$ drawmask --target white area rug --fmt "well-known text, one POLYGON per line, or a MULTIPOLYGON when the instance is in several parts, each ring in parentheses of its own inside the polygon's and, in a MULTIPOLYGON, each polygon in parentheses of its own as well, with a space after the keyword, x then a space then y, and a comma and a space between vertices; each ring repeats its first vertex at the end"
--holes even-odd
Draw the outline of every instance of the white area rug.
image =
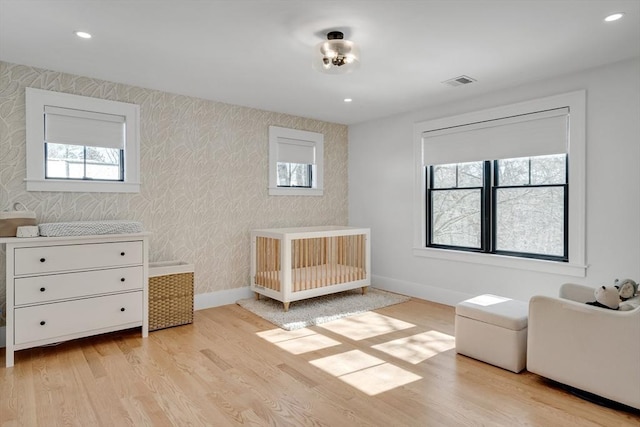
POLYGON ((262 296, 260 300, 255 300, 254 298, 239 300, 237 304, 259 316, 286 330, 292 330, 320 324, 352 315, 408 301, 408 297, 376 289, 370 288, 365 295, 361 295, 361 289, 357 289, 299 301, 291 302, 288 312, 284 312, 282 303, 262 296))

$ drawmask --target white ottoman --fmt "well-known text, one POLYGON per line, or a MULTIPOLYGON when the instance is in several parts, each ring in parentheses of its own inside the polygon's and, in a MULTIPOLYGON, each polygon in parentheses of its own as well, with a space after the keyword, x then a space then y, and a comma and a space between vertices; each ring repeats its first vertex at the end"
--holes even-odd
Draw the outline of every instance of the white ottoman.
POLYGON ((461 302, 456 306, 455 329, 456 352, 517 373, 523 370, 526 364, 527 330, 528 318, 528 303, 498 296, 486 294, 461 302))

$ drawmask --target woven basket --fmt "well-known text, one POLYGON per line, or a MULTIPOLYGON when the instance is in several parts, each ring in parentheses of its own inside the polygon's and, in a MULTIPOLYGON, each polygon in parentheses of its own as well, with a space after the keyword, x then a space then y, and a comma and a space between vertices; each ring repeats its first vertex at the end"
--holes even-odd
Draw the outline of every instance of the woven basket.
POLYGON ((16 237, 17 233, 17 228, 21 226, 34 226, 37 224, 36 219, 36 215, 33 211, 28 211, 26 207, 20 202, 16 202, 13 206, 14 210, 4 211, 0 211, 0 237, 16 237))
MULTIPOLYGON (((153 272, 153 268, 150 268, 149 287, 149 331, 192 323, 193 319, 194 293, 194 272, 184 272, 164 274, 155 276, 153 272)), ((178 268, 178 270, 184 270, 184 268, 178 268)), ((166 270, 165 266, 162 270, 166 270)))

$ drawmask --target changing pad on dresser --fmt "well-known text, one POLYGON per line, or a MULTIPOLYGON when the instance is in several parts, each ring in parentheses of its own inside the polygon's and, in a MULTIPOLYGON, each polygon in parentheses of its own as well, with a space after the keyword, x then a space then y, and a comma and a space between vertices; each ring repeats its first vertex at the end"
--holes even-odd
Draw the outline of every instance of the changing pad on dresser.
POLYGON ((42 236, 53 237, 91 235, 114 234, 118 234, 139 233, 144 231, 141 222, 121 220, 113 220, 111 221, 87 221, 69 222, 47 223, 39 224, 39 234, 42 236))

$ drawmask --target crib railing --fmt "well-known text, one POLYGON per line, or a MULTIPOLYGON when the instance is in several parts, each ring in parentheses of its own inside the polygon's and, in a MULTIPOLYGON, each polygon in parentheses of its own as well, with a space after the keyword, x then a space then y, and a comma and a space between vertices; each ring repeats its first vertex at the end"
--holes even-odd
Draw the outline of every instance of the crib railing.
MULTIPOLYGON (((295 239, 291 239, 291 291, 295 292, 366 279, 366 234, 351 235, 295 239)), ((255 284, 276 291, 280 291, 281 249, 280 239, 267 237, 256 237, 256 265, 255 284)))

